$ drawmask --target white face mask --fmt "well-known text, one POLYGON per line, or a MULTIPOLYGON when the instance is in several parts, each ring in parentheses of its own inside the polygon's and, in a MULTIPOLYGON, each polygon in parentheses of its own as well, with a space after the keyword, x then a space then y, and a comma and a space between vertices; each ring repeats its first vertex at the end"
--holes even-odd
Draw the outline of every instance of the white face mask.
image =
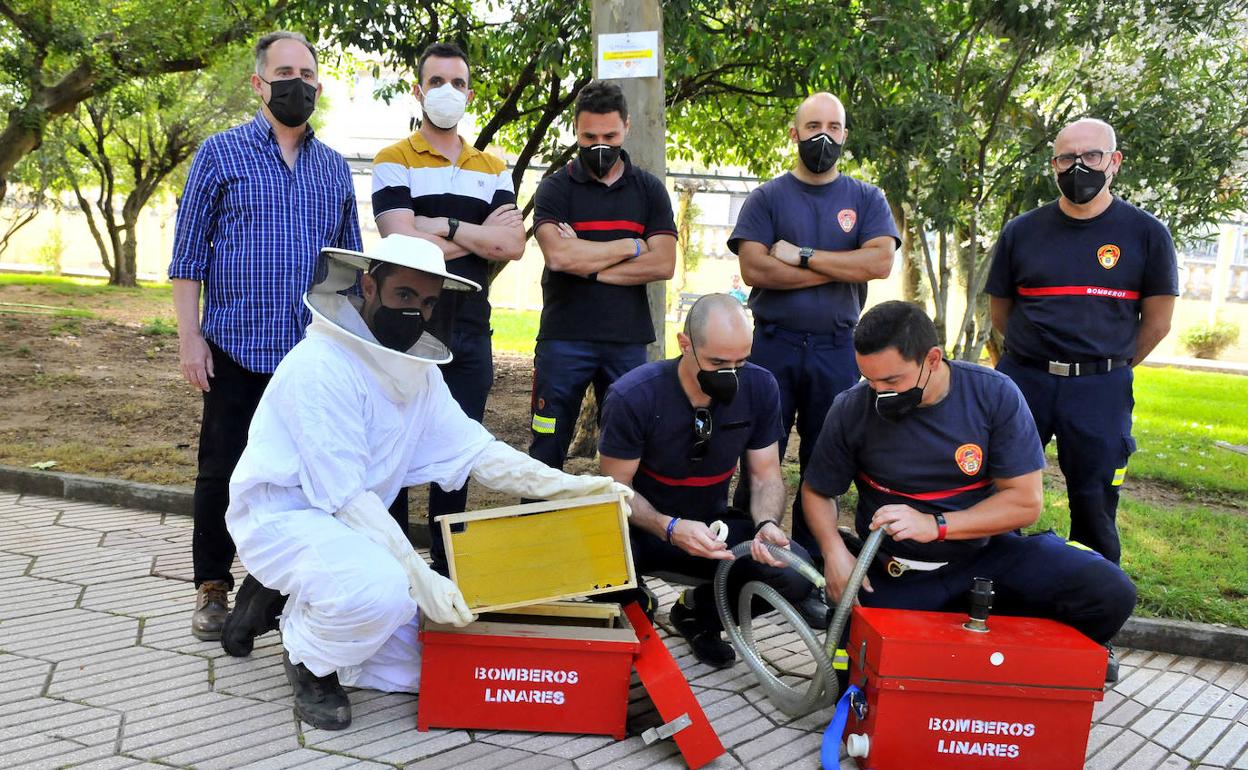
POLYGON ((446 130, 455 127, 464 114, 467 100, 466 94, 454 88, 449 82, 426 92, 423 104, 423 111, 426 118, 439 128, 446 130))

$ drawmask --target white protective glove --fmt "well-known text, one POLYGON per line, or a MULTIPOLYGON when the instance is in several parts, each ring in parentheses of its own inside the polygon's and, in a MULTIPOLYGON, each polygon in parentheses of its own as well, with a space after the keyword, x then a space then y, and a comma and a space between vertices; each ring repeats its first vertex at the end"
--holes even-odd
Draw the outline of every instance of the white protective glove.
MULTIPOLYGON (((496 439, 479 454, 470 472, 473 479, 494 490, 523 497, 556 500, 604 494, 623 494, 626 501, 633 497, 633 489, 606 476, 571 475, 552 468, 496 439)), ((631 510, 625 502, 625 514, 631 516, 631 510)))
POLYGON ((371 491, 366 490, 349 501, 335 516, 343 523, 385 549, 397 559, 408 575, 410 594, 426 617, 435 622, 463 627, 476 619, 471 613, 461 592, 453 582, 432 570, 414 549, 379 497, 371 491))

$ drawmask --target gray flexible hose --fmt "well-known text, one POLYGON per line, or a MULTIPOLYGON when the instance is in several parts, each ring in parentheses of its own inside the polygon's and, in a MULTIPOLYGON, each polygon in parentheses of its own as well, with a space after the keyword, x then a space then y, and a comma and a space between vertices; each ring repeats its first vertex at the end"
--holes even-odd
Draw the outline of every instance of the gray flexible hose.
MULTIPOLYGON (((884 533, 876 529, 866 540, 828 627, 825 642, 821 645, 798 611, 772 587, 759 581, 751 581, 741 588, 738 604, 738 617, 743 620, 739 626, 732 618, 727 592, 727 576, 736 560, 750 554, 751 541, 740 543, 731 550, 735 560, 722 562, 717 569, 713 585, 717 611, 730 642, 754 674, 764 692, 777 708, 791 716, 799 716, 834 704, 840 692, 832 662, 859 589, 884 533), (755 596, 772 606, 788 621, 811 652, 817 669, 805 691, 786 683, 772 673, 757 651, 751 620, 750 607, 755 596)), ((807 562, 789 550, 767 543, 766 548, 773 557, 798 571, 821 590, 826 586, 825 578, 807 562)))

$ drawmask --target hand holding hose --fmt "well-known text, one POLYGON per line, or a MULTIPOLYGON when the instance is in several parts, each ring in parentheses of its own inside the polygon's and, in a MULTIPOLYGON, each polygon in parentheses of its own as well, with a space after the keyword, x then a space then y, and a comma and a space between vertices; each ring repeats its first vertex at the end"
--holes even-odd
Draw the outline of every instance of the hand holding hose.
POLYGON ((754 560, 760 563, 779 568, 783 568, 787 565, 772 555, 766 545, 770 544, 787 549, 789 545, 789 540, 780 527, 773 521, 760 528, 756 534, 751 547, 751 554, 754 560))
MULTIPOLYGON (((825 556, 824 575, 826 582, 826 591, 831 604, 835 604, 839 602, 855 566, 856 559, 843 544, 838 547, 830 548, 825 556)), ((869 579, 864 576, 861 586, 862 590, 873 592, 869 579)), ((855 596, 855 605, 860 603, 855 596)))

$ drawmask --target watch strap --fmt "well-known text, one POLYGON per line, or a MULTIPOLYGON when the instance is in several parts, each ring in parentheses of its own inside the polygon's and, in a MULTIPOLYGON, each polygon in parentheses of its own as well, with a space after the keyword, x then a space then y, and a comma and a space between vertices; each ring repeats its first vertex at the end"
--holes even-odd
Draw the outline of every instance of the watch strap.
POLYGON ((459 219, 452 217, 448 217, 448 233, 445 239, 452 242, 461 223, 459 219))
POLYGON ((937 541, 945 541, 947 534, 947 523, 944 515, 938 512, 938 513, 933 514, 938 527, 937 541))
POLYGON ((814 249, 810 247, 804 247, 799 250, 800 267, 804 269, 809 269, 809 262, 814 253, 814 249))

